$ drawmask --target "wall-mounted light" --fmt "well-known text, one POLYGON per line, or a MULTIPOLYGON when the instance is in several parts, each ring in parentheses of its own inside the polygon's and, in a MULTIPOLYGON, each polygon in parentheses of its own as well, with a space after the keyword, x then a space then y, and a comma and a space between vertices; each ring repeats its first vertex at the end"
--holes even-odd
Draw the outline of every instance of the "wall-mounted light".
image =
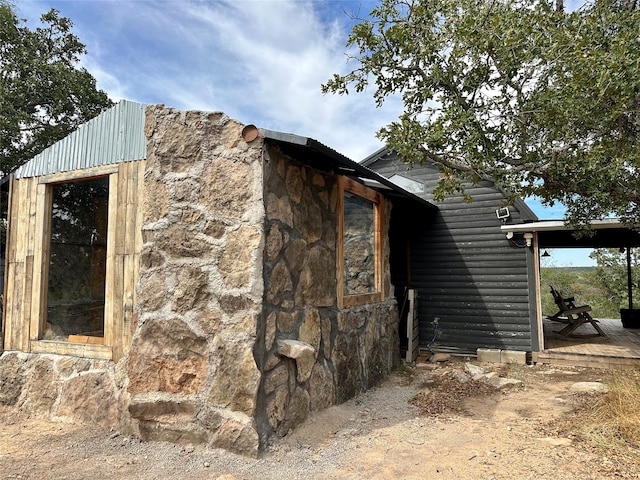
POLYGON ((531 246, 533 237, 533 234, 529 232, 527 232, 523 234, 523 238, 524 238, 526 242, 526 246, 529 247, 531 246))
POLYGON ((552 255, 545 249, 542 255, 542 257, 549 257, 552 255))

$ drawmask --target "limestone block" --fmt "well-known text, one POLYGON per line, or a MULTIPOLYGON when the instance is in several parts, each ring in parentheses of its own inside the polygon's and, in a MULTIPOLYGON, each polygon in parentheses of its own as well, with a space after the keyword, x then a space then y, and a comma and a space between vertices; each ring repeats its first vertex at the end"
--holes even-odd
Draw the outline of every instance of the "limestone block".
POLYGON ((217 334, 222 328, 222 316, 220 310, 205 309, 197 313, 196 319, 197 325, 199 329, 207 334, 217 334))
POLYGON ((163 172, 185 172, 194 164, 200 161, 202 157, 202 132, 190 125, 187 125, 181 122, 169 121, 164 117, 157 115, 156 131, 154 136, 155 146, 155 153, 163 172))
POLYGON ((298 382, 302 384, 308 380, 311 375, 314 366, 316 362, 315 354, 314 356, 304 356, 300 358, 296 359, 296 367, 297 375, 296 377, 298 382))
POLYGON ((282 248, 283 244, 283 238, 279 228, 277 225, 272 225, 268 233, 266 241, 266 247, 267 259, 272 260, 276 258, 282 248))
POLYGON ((361 381, 362 372, 358 356, 358 337, 357 332, 353 331, 346 334, 340 334, 336 336, 335 343, 331 356, 334 366, 334 370, 336 390, 336 402, 341 403, 353 397, 363 389, 361 381))
POLYGON ((117 408, 117 399, 115 386, 106 372, 96 372, 83 374, 72 378, 64 382, 57 412, 59 416, 67 417, 79 422, 89 424, 96 424, 106 427, 118 425, 117 408))
POLYGON ((181 423, 167 424, 162 422, 148 421, 139 421, 139 432, 142 441, 160 441, 169 442, 182 445, 189 445, 205 443, 208 437, 207 433, 204 429, 193 423, 181 423))
POLYGON ((296 306, 305 307, 303 306, 312 305, 317 307, 330 306, 335 305, 336 289, 335 257, 331 251, 324 247, 317 245, 310 249, 301 272, 299 281, 295 295, 295 300, 296 306))
POLYGON ((286 311, 279 311, 277 318, 277 327, 279 331, 285 333, 289 333, 293 331, 297 323, 298 313, 294 311, 290 312, 286 311))
POLYGON ((601 382, 576 382, 571 385, 570 390, 573 392, 591 392, 606 393, 609 391, 609 387, 605 384, 601 382))
POLYGON ((244 311, 255 311, 260 307, 250 298, 243 295, 221 295, 218 300, 221 309, 226 313, 231 314, 244 311))
POLYGON ((259 450, 259 435, 253 423, 243 424, 234 420, 228 420, 217 432, 212 441, 211 446, 224 449, 248 456, 257 457, 259 450))
POLYGON ((527 363, 526 356, 526 351, 501 350, 501 363, 514 363, 524 365, 527 363))
POLYGON ((267 401, 266 411, 268 423, 273 429, 277 431, 285 417, 287 405, 289 397, 288 389, 285 387, 277 390, 274 396, 267 401))
POLYGON ((300 326, 298 338, 300 341, 311 345, 317 355, 320 347, 321 335, 321 327, 320 314, 317 309, 312 307, 306 310, 303 322, 300 326))
POLYGON ((302 234, 304 239, 310 244, 322 239, 322 229, 323 225, 322 210, 318 204, 309 196, 305 195, 304 201, 293 208, 293 223, 295 228, 302 234))
POLYGON ((319 173, 315 171, 312 177, 312 183, 314 186, 323 187, 325 186, 325 180, 323 176, 319 173))
POLYGON ((150 401, 146 400, 139 400, 134 397, 129 404, 128 409, 130 416, 139 420, 152 420, 161 421, 165 423, 173 423, 189 421, 193 419, 196 411, 196 407, 194 403, 190 401, 183 401, 177 400, 175 401, 161 400, 150 401))
POLYGON ((211 220, 206 223, 204 230, 205 234, 216 239, 222 238, 226 230, 227 225, 224 222, 216 220, 211 220))
POLYGON ((150 269, 162 266, 165 262, 164 256, 154 248, 143 247, 143 248, 140 254, 140 265, 142 269, 150 269))
POLYGON ((308 392, 298 386, 292 394, 287 408, 282 426, 284 432, 287 432, 295 427, 305 421, 308 416, 309 412, 310 398, 308 392))
POLYGON ((335 404, 335 388, 333 375, 331 371, 325 363, 316 362, 313 368, 309 383, 309 390, 311 406, 311 410, 318 411, 335 404))
POLYGON ((276 334, 276 326, 277 312, 271 312, 267 317, 266 321, 265 336, 265 347, 266 351, 270 351, 272 347, 275 340, 276 334))
POLYGON ((300 167, 293 165, 289 165, 286 175, 285 179, 285 183, 288 195, 292 202, 296 204, 300 203, 304 187, 304 183, 301 174, 300 167))
POLYGON ((204 427, 207 431, 212 432, 218 430, 227 419, 223 416, 223 410, 206 403, 204 405, 200 405, 196 416, 199 424, 204 427))
POLYGON ((283 293, 292 291, 293 285, 291 275, 284 261, 280 261, 275 266, 266 280, 267 301, 273 305, 279 304, 280 298, 283 293))
POLYGON ((55 361, 55 367, 57 371, 62 378, 66 378, 72 375, 87 371, 91 368, 91 361, 85 358, 72 357, 68 356, 65 356, 60 358, 55 361))
POLYGON ((6 353, 0 357, 0 404, 9 405, 14 405, 18 400, 22 391, 25 381, 25 363, 14 353, 6 353))
POLYGON ((187 224, 192 225, 196 225, 202 220, 203 216, 202 212, 196 209, 192 208, 185 208, 182 212, 181 218, 181 222, 187 224))
POLYGON ((148 274, 141 274, 140 279, 140 288, 138 298, 138 302, 142 311, 148 312, 160 310, 167 300, 167 295, 165 283, 165 276, 163 272, 155 272, 148 274))
POLYGON ((207 339, 196 335, 185 323, 178 319, 168 320, 149 320, 143 324, 135 336, 131 347, 127 366, 130 380, 128 392, 137 393, 157 391, 190 394, 200 391, 206 379, 208 368, 207 339))
POLYGON ((59 378, 54 369, 53 362, 50 358, 37 356, 31 358, 29 362, 30 369, 27 380, 23 388, 23 393, 20 404, 21 409, 28 413, 45 414, 50 414, 55 403, 58 397, 59 378))
POLYGON ((324 355, 326 359, 330 359, 331 351, 331 339, 332 323, 330 318, 322 318, 321 321, 322 336, 323 350, 324 355))
POLYGON ((196 236, 193 232, 189 231, 183 224, 173 224, 163 231, 158 232, 156 240, 156 248, 171 257, 178 258, 205 258, 212 255, 214 251, 212 245, 205 240, 196 236))
POLYGON ((272 192, 267 195, 266 209, 267 219, 272 220, 277 220, 290 227, 293 227, 293 211, 290 202, 285 198, 280 198, 272 192))
POLYGON ((243 412, 248 415, 252 415, 255 408, 258 389, 261 377, 253 356, 253 344, 246 338, 239 338, 216 336, 214 340, 215 358, 215 374, 212 386, 209 392, 209 402, 215 405, 226 407, 233 411, 243 412))
POLYGON ((229 219, 240 219, 244 213, 251 209, 252 195, 251 186, 253 182, 253 173, 252 168, 249 164, 239 161, 234 161, 218 157, 206 168, 200 178, 201 184, 199 203, 214 215, 229 219))
POLYGON ((286 247, 284 254, 292 272, 296 273, 300 271, 304 263, 306 256, 306 252, 307 244, 304 240, 300 238, 293 239, 286 247))
POLYGON ((315 349, 307 343, 291 339, 283 339, 277 341, 278 349, 278 353, 283 356, 297 360, 304 357, 314 357, 315 353, 315 349))
POLYGON ((264 386, 264 390, 267 395, 273 392, 277 389, 283 387, 287 387, 289 379, 289 370, 286 364, 280 363, 277 367, 267 373, 265 382, 264 386))
POLYGON ((210 295, 208 287, 208 275, 199 268, 188 266, 184 266, 178 273, 178 283, 173 294, 173 304, 172 309, 177 312, 183 314, 193 309, 201 310, 205 308, 210 295))
POLYGON ((145 108, 145 119, 144 134, 147 139, 151 138, 155 130, 156 125, 157 121, 156 117, 156 113, 160 113, 162 106, 160 105, 150 105, 145 108))
POLYGON ((143 217, 144 222, 154 222, 168 215, 169 209, 169 191, 166 184, 160 179, 156 178, 151 174, 145 179, 144 186, 144 193, 142 201, 143 217))
POLYGON ((229 120, 224 123, 221 129, 221 134, 220 138, 222 143, 227 149, 231 149, 235 148, 239 145, 242 138, 241 134, 243 127, 243 125, 233 120, 229 120))
POLYGON ((261 239, 261 235, 259 231, 252 227, 244 226, 237 230, 228 234, 226 244, 219 261, 219 269, 228 288, 241 288, 250 286, 252 274, 256 269, 254 254, 258 247, 261 239))
POLYGON ((182 178, 180 179, 175 179, 168 183, 172 203, 181 203, 186 202, 194 204, 198 203, 200 188, 198 181, 191 178, 182 178))

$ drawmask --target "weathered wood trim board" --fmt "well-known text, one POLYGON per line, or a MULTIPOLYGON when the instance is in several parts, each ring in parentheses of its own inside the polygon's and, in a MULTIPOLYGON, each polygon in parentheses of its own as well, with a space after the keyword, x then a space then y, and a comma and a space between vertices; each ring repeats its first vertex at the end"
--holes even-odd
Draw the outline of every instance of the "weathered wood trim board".
POLYGON ((4 349, 65 354, 118 360, 128 351, 135 322, 135 291, 139 270, 139 255, 142 243, 140 206, 142 199, 145 160, 28 178, 11 179, 10 190, 8 246, 6 265, 4 349), (51 203, 51 186, 56 183, 76 181, 109 176, 109 205, 107 235, 107 256, 105 298, 105 323, 103 344, 50 341, 42 341, 46 316, 51 203))

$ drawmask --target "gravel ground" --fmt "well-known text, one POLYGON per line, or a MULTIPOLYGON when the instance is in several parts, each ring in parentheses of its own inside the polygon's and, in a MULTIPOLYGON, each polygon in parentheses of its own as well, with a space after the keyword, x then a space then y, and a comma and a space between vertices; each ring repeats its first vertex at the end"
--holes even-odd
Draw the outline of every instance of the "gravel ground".
POLYGON ((523 382, 498 389, 486 389, 470 382, 469 390, 451 384, 451 378, 460 378, 465 366, 463 361, 454 359, 444 365, 400 370, 377 387, 345 403, 314 415, 304 424, 282 439, 275 439, 256 460, 201 446, 187 447, 159 442, 143 443, 114 431, 79 425, 51 422, 40 418, 28 417, 10 407, 0 407, 0 478, 25 480, 128 479, 291 479, 437 478, 442 479, 582 479, 639 478, 637 466, 620 465, 579 443, 571 435, 557 436, 549 426, 572 413, 571 385, 579 381, 598 381, 604 374, 598 370, 525 366, 510 369, 507 373, 523 382), (430 413, 433 403, 438 402, 438 414, 430 413))

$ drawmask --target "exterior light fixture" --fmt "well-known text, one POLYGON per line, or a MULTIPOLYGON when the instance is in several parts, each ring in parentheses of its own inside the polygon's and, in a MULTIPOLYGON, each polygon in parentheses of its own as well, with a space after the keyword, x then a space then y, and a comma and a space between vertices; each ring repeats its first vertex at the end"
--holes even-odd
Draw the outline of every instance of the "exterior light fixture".
POLYGON ((533 237, 533 234, 529 232, 527 232, 523 234, 523 238, 524 238, 526 242, 526 246, 529 247, 531 246, 533 237))

